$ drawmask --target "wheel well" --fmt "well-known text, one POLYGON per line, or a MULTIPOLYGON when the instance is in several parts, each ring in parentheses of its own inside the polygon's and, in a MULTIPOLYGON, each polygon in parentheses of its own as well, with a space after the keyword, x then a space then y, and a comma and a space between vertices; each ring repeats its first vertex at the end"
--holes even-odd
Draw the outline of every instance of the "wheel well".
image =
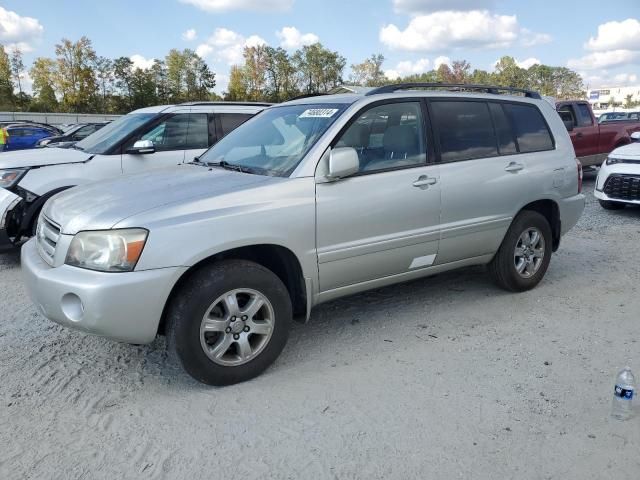
POLYGON ((166 302, 158 329, 158 334, 164 334, 165 330, 168 307, 176 294, 193 273, 200 269, 205 268, 219 261, 232 259, 253 261, 268 269, 278 276, 285 285, 291 298, 294 318, 299 321, 305 321, 307 312, 307 298, 306 287, 301 266, 295 254, 285 247, 268 244, 263 244, 237 248, 222 252, 202 260, 188 269, 175 284, 166 302))
POLYGON ((553 251, 555 252, 559 248, 561 232, 561 222, 559 210, 557 203, 552 200, 540 200, 528 204, 523 207, 522 210, 528 210, 537 212, 545 217, 551 226, 553 241, 553 251))

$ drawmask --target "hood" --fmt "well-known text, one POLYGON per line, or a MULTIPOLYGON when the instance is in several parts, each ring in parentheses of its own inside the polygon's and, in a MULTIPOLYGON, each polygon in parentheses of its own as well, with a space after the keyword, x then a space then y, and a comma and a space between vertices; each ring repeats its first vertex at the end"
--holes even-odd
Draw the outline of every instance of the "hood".
POLYGON ((152 171, 73 188, 51 198, 45 205, 43 211, 46 216, 61 226, 63 234, 74 234, 82 230, 96 230, 109 229, 126 218, 157 208, 188 201, 201 197, 211 197, 236 192, 269 182, 282 182, 282 178, 246 174, 215 168, 211 169, 201 166, 185 165, 152 171))
POLYGON ((5 152, 0 154, 0 169, 7 168, 33 167, 69 163, 77 163, 89 160, 93 155, 78 150, 68 149, 47 148, 45 149, 38 149, 24 150, 12 152, 5 152))
POLYGON ((620 147, 614 150, 610 155, 616 157, 640 157, 640 142, 635 142, 630 144, 620 147))

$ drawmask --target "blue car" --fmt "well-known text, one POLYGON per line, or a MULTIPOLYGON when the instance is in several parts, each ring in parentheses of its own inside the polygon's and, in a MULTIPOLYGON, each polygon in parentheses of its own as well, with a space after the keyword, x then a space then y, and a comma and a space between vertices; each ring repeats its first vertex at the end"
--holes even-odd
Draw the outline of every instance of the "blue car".
POLYGON ((58 134, 55 128, 37 124, 21 123, 7 126, 4 129, 6 133, 5 138, 7 138, 6 144, 3 151, 11 151, 35 148, 37 143, 44 138, 53 136, 58 134))

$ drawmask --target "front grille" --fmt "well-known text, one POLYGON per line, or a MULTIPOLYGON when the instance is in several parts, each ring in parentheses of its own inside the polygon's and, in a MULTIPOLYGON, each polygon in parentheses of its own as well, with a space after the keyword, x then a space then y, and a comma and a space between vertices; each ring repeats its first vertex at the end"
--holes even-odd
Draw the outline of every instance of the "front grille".
POLYGON ((615 174, 609 176, 605 184, 603 191, 609 198, 634 201, 640 201, 640 176, 615 174))
POLYGON ((36 237, 37 245, 40 255, 49 265, 53 266, 57 244, 60 236, 60 227, 43 215, 41 215, 38 222, 36 237))

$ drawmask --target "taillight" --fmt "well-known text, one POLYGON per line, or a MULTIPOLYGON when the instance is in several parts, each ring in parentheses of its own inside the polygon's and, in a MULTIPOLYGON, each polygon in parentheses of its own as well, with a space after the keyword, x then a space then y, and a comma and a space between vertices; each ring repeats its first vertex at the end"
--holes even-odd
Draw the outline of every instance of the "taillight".
POLYGON ((578 193, 582 193, 583 179, 583 170, 581 162, 576 158, 575 159, 577 165, 578 183, 578 193))

